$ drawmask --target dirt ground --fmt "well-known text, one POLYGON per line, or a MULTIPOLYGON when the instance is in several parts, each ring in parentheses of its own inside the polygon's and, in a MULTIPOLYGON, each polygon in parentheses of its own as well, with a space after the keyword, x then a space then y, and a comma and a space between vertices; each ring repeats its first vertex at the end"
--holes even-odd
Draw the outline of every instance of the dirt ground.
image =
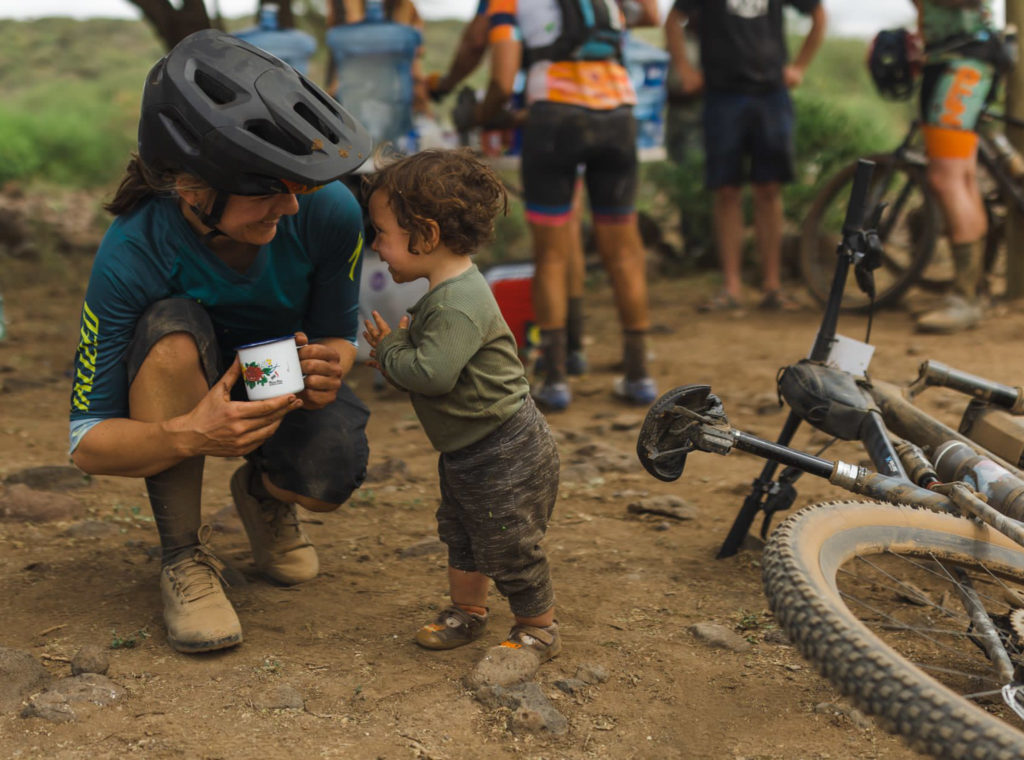
MULTIPOLYGON (((506 603, 492 599, 492 627, 482 641, 442 654, 417 649, 411 634, 445 602, 445 559, 432 543, 437 495, 435 457, 405 397, 393 390, 375 391, 367 368, 356 369, 350 382, 370 407, 371 468, 392 460, 392 474, 370 483, 336 513, 305 516, 323 568, 317 580, 291 589, 271 585, 254 575, 248 545, 230 506, 228 479, 239 461, 208 461, 203 512, 216 528, 211 544, 236 572, 229 592, 243 623, 245 642, 234 650, 202 656, 176 654, 166 643, 157 582, 156 539, 142 480, 98 477, 57 495, 72 505, 51 519, 0 518, 0 646, 28 652, 56 676, 69 675, 67 660, 86 644, 102 646, 111 661, 108 675, 126 694, 110 706, 85 710, 72 723, 0 714, 0 756, 7 758, 114 758, 134 754, 157 758, 593 758, 908 758, 915 755, 862 717, 780 637, 761 593, 758 541, 730 560, 713 558, 761 462, 747 455, 691 455, 684 478, 670 485, 652 479, 635 460, 634 446, 643 410, 618 404, 609 395, 620 343, 609 292, 598 276, 585 304, 591 372, 572 381, 575 400, 569 411, 548 417, 559 438, 563 469, 561 495, 546 541, 554 576, 565 651, 541 669, 536 680, 569 726, 562 736, 510 730, 510 710, 481 705, 461 681, 486 648, 498 642, 511 622, 506 603), (628 512, 629 503, 659 495, 682 496, 695 510, 687 521, 628 512), (717 648, 696 638, 690 628, 699 622, 723 625, 751 643, 746 652, 717 648), (583 666, 605 670, 610 678, 567 695, 554 685, 583 666), (276 709, 282 686, 300 697, 301 709, 276 709)), ((0 513, 16 488, 4 478, 43 465, 66 465, 69 376, 89 259, 82 255, 37 261, 5 260, 3 286, 11 335, 0 346, 0 513)), ((707 278, 655 279, 651 296, 655 325, 652 370, 662 388, 709 381, 735 426, 774 439, 785 415, 773 406, 776 370, 808 353, 819 313, 697 315, 692 306, 714 286, 707 278)), ((908 381, 927 356, 1016 385, 1024 375, 1024 353, 1019 350, 1021 311, 1005 308, 981 330, 951 338, 915 336, 906 312, 885 312, 874 320, 875 376, 908 381)), ((841 493, 807 477, 799 483, 799 506, 841 493)), ((843 317, 839 331, 862 340, 866 322, 861 317, 843 317)), ((933 402, 954 424, 960 403, 938 391, 933 402)), ((846 459, 861 461, 855 449, 839 449, 846 459)))

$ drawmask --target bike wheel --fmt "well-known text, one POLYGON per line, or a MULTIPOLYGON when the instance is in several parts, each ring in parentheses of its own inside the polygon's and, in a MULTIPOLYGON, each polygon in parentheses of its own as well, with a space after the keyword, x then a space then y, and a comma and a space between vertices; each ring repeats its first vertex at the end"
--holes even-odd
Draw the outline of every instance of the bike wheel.
POLYGON ((1024 661, 1020 639, 1009 622, 1010 611, 1024 608, 1024 548, 982 524, 952 515, 870 502, 838 502, 812 506, 789 518, 776 529, 764 551, 764 586, 775 616, 805 657, 862 710, 876 716, 888 731, 904 736, 915 749, 944 759, 1007 760, 1024 756, 1024 723, 1001 701, 995 670, 982 651, 959 597, 957 568, 965 571, 996 625, 1018 674, 1024 661))
MULTIPOLYGON (((887 202, 878 231, 884 247, 883 263, 875 272, 876 295, 875 307, 894 306, 927 266, 942 224, 941 210, 933 195, 926 189, 924 170, 918 165, 898 160, 889 153, 869 158, 876 164, 865 208, 870 212, 878 203, 887 202)), ((823 304, 828 298, 836 265, 836 255, 857 164, 850 164, 826 183, 813 202, 802 227, 800 253, 801 274, 811 294, 823 304)), ((866 310, 870 301, 857 287, 851 275, 843 296, 843 307, 852 310, 866 310)))

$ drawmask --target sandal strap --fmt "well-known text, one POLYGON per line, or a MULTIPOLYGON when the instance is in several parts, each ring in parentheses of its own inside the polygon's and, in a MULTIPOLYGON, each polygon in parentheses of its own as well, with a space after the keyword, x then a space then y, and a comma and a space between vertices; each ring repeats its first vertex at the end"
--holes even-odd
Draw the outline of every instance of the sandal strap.
POLYGON ((549 628, 544 628, 520 624, 516 624, 512 628, 507 638, 507 640, 522 644, 521 636, 529 636, 535 639, 541 643, 546 647, 551 645, 555 641, 557 629, 557 623, 549 628))

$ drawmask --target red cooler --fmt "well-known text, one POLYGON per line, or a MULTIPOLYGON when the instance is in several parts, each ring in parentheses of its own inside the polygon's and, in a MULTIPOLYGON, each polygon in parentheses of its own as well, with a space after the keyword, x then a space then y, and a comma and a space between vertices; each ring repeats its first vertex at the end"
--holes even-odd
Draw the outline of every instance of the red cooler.
POLYGON ((532 300, 532 283, 535 266, 531 263, 497 265, 491 268, 484 275, 489 284, 503 316, 515 337, 518 347, 522 349, 537 343, 536 339, 531 334, 535 321, 532 300))

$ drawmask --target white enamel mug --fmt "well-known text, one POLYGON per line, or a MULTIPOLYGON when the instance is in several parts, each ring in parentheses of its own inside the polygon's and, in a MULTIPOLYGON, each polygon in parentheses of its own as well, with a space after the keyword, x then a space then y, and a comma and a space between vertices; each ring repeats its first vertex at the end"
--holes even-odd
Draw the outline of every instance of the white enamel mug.
POLYGON ((238 347, 237 351, 242 371, 242 377, 248 399, 252 401, 273 398, 283 395, 302 392, 304 384, 297 347, 294 336, 288 336, 253 343, 238 347))

